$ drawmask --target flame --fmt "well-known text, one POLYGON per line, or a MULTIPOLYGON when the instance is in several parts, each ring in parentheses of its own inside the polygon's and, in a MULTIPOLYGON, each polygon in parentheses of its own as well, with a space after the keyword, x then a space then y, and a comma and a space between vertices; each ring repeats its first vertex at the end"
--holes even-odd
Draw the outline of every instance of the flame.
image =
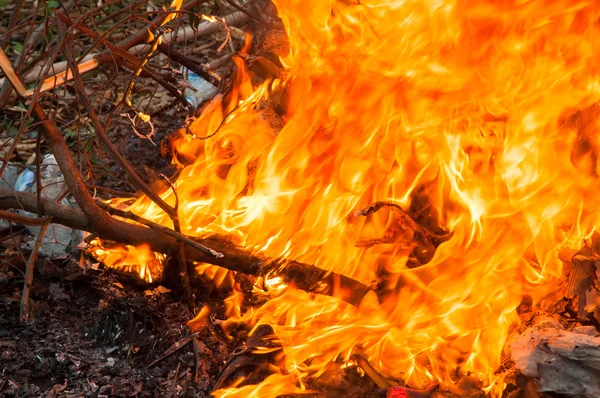
MULTIPOLYGON (((274 279, 263 285, 277 292, 260 308, 230 311, 232 322, 270 323, 284 346, 287 373, 273 375, 260 385, 220 391, 215 396, 273 396, 302 389, 307 378, 317 376, 331 361, 349 361, 354 349, 360 348, 371 365, 387 378, 401 378, 415 388, 436 381, 452 383, 462 374, 477 375, 492 396, 500 396, 503 386, 501 375, 495 374, 510 325, 518 321, 515 310, 524 294, 539 298, 553 289, 561 275, 560 250, 580 248, 600 225, 598 111, 600 85, 597 54, 600 2, 577 0, 360 0, 275 0, 292 48, 282 61, 286 68, 285 80, 273 79, 253 88, 244 58, 248 45, 234 59, 238 72, 233 91, 216 97, 190 127, 194 136, 181 133, 175 141, 175 162, 183 167, 176 182, 183 233, 199 237, 225 233, 247 249, 273 258, 292 259, 343 274, 367 284, 386 276, 385 296, 368 295, 357 308, 337 298, 299 292, 274 279), (377 241, 394 222, 391 212, 359 217, 355 214, 377 200, 397 204, 436 230, 452 232, 425 265, 407 268, 410 241, 391 241, 359 246, 358 241, 377 241), (274 131, 262 110, 264 101, 285 90, 284 128, 274 131)), ((169 227, 169 218, 146 197, 139 198, 128 210, 169 227)), ((175 201, 171 189, 160 195, 171 204, 175 201)), ((229 304, 242 305, 235 290, 229 304)))
POLYGON ((162 264, 165 260, 166 256, 162 254, 153 252, 148 245, 141 245, 136 247, 119 245, 112 245, 107 247, 98 239, 93 239, 90 243, 90 247, 88 251, 93 254, 97 260, 116 269, 131 273, 137 273, 141 279, 151 283, 161 276, 163 267, 162 264))

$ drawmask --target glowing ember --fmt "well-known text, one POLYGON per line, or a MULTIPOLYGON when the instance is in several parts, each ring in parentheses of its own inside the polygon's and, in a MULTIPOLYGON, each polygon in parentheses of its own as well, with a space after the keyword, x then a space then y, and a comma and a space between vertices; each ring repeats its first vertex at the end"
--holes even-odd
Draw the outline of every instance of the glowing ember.
MULTIPOLYGON (((561 271, 558 250, 579 248, 600 223, 600 197, 596 102, 600 96, 598 68, 598 2, 571 0, 390 0, 276 0, 291 43, 291 53, 281 61, 286 65, 286 81, 268 81, 253 90, 242 58, 235 59, 239 72, 230 103, 219 95, 190 128, 201 141, 183 132, 175 142, 177 159, 193 159, 176 180, 183 233, 199 237, 221 233, 236 237, 240 245, 273 258, 292 259, 339 273, 368 284, 385 276, 384 296, 368 295, 358 308, 331 297, 313 295, 284 286, 276 277, 262 283, 277 294, 263 306, 240 313, 241 298, 234 292, 227 302, 229 322, 270 323, 284 346, 287 373, 270 376, 260 385, 217 392, 217 396, 271 396, 301 390, 306 379, 315 375, 333 361, 349 363, 353 350, 359 346, 371 365, 385 377, 405 380, 415 388, 437 381, 449 384, 465 373, 477 375, 492 395, 498 396, 503 389, 502 375, 495 375, 510 325, 518 321, 515 311, 524 293, 536 300, 552 289, 561 271), (412 247, 404 240, 362 246, 356 242, 380 239, 393 223, 393 213, 385 210, 362 218, 355 214, 377 200, 422 212, 422 221, 431 228, 452 233, 427 264, 410 269, 406 266, 412 247), (283 130, 274 132, 258 106, 275 90, 287 90, 283 130)), ((131 204, 130 212, 171 227, 168 217, 145 197, 131 204)), ((170 188, 161 195, 169 203, 175 202, 170 188)), ((226 281, 226 274, 207 270, 226 281)))

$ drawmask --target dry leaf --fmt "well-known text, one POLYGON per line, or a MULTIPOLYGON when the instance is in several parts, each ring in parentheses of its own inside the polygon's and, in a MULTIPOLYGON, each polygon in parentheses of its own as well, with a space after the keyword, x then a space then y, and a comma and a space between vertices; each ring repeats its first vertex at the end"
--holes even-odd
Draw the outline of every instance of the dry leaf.
POLYGON ((569 276, 569 278, 566 293, 566 297, 578 299, 578 319, 585 319, 586 315, 586 294, 592 287, 595 277, 596 270, 595 259, 579 253, 573 256, 573 268, 569 276))
POLYGON ((171 290, 162 286, 158 286, 157 289, 158 292, 162 294, 165 294, 171 292, 171 290))

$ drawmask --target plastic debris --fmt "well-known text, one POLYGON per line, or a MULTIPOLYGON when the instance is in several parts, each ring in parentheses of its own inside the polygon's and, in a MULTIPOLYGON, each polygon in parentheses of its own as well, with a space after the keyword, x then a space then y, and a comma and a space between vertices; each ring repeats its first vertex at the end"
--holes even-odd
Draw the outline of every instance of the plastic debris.
POLYGON ((182 69, 184 75, 187 75, 187 79, 190 88, 186 89, 184 94, 187 101, 195 108, 199 107, 202 103, 217 94, 218 89, 209 82, 194 72, 187 69, 186 67, 182 69))
MULTIPOLYGON (((57 224, 50 224, 40 247, 39 254, 48 257, 53 256, 64 255, 83 240, 83 232, 57 224)), ((41 164, 41 171, 42 197, 54 201, 58 199, 66 189, 66 184, 63 176, 59 168, 54 155, 50 154, 44 157, 41 164)), ((35 177, 35 172, 29 169, 25 169, 18 177, 14 184, 14 189, 23 192, 37 192, 35 177)), ((65 196, 61 201, 63 205, 77 208, 77 204, 65 196)), ((28 226, 29 231, 36 237, 39 233, 41 227, 33 226, 28 226)), ((23 211, 19 211, 20 214, 32 217, 36 217, 34 214, 23 211)))
MULTIPOLYGON (((4 171, 0 180, 0 188, 9 189, 14 189, 23 168, 15 164, 9 162, 4 171)), ((8 227, 9 222, 0 218, 0 228, 8 227)))
POLYGON ((403 386, 394 386, 382 391, 386 398, 428 398, 432 397, 435 392, 439 389, 439 384, 435 384, 424 390, 419 390, 413 389, 403 386))
POLYGON ((14 185, 14 189, 17 191, 26 192, 30 192, 33 188, 35 184, 35 173, 29 169, 25 169, 21 174, 19 174, 14 185))

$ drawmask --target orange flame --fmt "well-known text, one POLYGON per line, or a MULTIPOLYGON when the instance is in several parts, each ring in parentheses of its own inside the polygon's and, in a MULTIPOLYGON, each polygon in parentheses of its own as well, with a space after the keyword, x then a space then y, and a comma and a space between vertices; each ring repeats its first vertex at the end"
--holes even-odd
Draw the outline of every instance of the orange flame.
POLYGON ((162 263, 167 257, 162 254, 153 252, 148 245, 141 245, 136 247, 120 245, 112 245, 106 248, 99 239, 95 239, 90 242, 90 251, 97 260, 116 269, 131 273, 137 273, 141 279, 151 283, 162 275, 163 268, 162 263))
MULTIPOLYGON (((561 273, 559 249, 578 249, 600 224, 597 103, 600 94, 597 54, 600 2, 579 0, 360 0, 275 0, 292 46, 284 62, 287 81, 271 80, 253 89, 243 59, 237 56, 238 79, 233 92, 217 97, 190 128, 197 138, 183 134, 176 140, 178 161, 184 166, 176 182, 183 233, 199 237, 223 232, 237 238, 240 245, 270 257, 292 259, 344 274, 367 284, 386 273, 390 289, 386 297, 367 296, 357 309, 336 298, 312 295, 279 285, 273 299, 246 315, 233 311, 235 319, 271 324, 284 345, 287 374, 270 376, 262 385, 218 392, 216 396, 272 396, 302 388, 304 380, 337 360, 348 361, 355 347, 360 347, 372 366, 388 378, 402 378, 415 387, 435 381, 452 382, 460 374, 471 373, 480 377, 491 394, 498 397, 504 387, 500 376, 494 375, 510 325, 517 321, 515 310, 524 294, 539 298, 550 290, 561 273), (426 265, 408 270, 406 242, 392 242, 365 247, 356 242, 382 236, 392 217, 383 213, 359 218, 355 213, 376 201, 395 203, 405 209, 425 207, 436 227, 453 232, 426 265), (261 102, 277 89, 287 91, 283 130, 274 132, 261 112, 261 102)), ((156 222, 170 226, 169 218, 147 198, 139 198, 129 210, 156 222)), ((161 197, 173 203, 172 190, 164 190, 161 197)))

